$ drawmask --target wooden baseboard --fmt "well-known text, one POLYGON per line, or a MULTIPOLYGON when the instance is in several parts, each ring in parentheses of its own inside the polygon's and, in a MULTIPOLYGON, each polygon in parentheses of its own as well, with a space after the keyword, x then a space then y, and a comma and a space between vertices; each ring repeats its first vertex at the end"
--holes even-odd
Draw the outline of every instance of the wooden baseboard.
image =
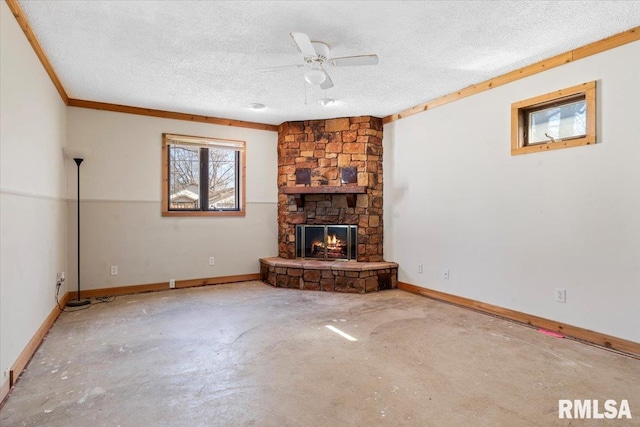
MULTIPOLYGON (((0 387, 0 402, 4 402, 4 400, 15 383, 23 371, 42 342, 44 338, 62 311, 56 305, 15 361, 12 365, 9 372, 9 378, 4 381, 0 387)), ((60 306, 64 307, 69 297, 69 293, 66 293, 59 302, 60 306)))
POLYGON ((403 290, 430 298, 487 313, 511 320, 528 325, 560 333, 569 337, 585 341, 607 348, 616 350, 635 355, 640 355, 640 343, 635 342, 570 325, 566 325, 555 321, 505 308, 462 297, 409 284, 402 282, 398 282, 397 287, 403 290))
MULTIPOLYGON (((170 290, 168 282, 161 282, 151 284, 133 285, 118 287, 95 289, 81 291, 81 298, 91 298, 140 293, 157 291, 170 290)), ((199 279, 176 280, 175 289, 229 283, 257 280, 260 280, 260 273, 250 274, 227 276, 199 279)))
POLYGON ((5 399, 7 396, 10 390, 10 379, 5 379, 0 386, 0 409, 4 403, 5 399))

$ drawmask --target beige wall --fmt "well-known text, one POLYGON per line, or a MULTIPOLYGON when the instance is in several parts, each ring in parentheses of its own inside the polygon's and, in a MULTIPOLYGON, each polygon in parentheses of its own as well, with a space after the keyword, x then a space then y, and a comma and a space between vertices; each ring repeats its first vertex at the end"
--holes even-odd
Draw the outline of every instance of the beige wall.
POLYGON ((640 43, 636 42, 511 83, 386 125, 384 130, 385 198, 385 258, 398 262, 401 281, 481 301, 635 341, 640 341, 640 183, 640 43), (511 157, 510 152, 510 103, 597 79, 598 145, 511 157), (565 304, 555 302, 555 288, 566 288, 567 300, 565 304), (443 268, 450 268, 450 280, 443 280, 443 268), (418 274, 418 264, 424 264, 424 273, 418 274))
POLYGON ((6 373, 55 306, 54 298, 57 272, 66 271, 66 212, 64 162, 62 151, 66 136, 66 108, 5 2, 0 2, 0 280, 0 384, 5 391, 9 379, 6 373))
MULTIPOLYGON (((81 165, 81 205, 82 289, 91 289, 190 279, 246 274, 259 272, 258 257, 277 255, 277 132, 272 132, 76 108, 68 108, 68 137, 70 146, 88 148, 91 153, 81 165), (171 133, 243 140, 247 142, 246 217, 220 217, 186 218, 161 216, 161 134, 171 133), (119 274, 111 277, 110 266, 118 266, 119 274), (210 255, 216 258, 215 266, 207 265, 210 255)), ((76 165, 68 161, 67 174, 70 199, 68 220, 70 280, 75 284, 76 234, 76 165)))

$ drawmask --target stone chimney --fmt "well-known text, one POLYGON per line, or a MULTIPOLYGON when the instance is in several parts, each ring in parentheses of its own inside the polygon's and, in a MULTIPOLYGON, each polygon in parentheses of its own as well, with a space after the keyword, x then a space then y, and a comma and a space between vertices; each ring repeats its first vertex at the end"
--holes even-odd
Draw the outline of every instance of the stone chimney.
POLYGON ((283 258, 295 258, 295 225, 300 224, 343 224, 358 225, 357 261, 366 262, 383 261, 383 218, 382 119, 370 116, 290 122, 286 122, 278 127, 278 188, 279 256, 283 258))

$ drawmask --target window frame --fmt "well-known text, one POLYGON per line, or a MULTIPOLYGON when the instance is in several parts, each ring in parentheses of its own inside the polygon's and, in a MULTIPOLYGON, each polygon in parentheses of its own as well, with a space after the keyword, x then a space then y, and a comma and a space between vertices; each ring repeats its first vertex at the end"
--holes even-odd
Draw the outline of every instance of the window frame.
POLYGON ((176 134, 162 133, 162 140, 162 216, 188 217, 217 216, 245 216, 246 210, 245 196, 246 192, 246 141, 218 138, 214 138, 176 134), (239 164, 237 166, 237 180, 236 191, 238 203, 238 209, 204 210, 200 209, 170 210, 169 161, 169 146, 176 141, 180 141, 182 138, 186 145, 199 146, 198 141, 201 141, 201 148, 214 147, 216 142, 219 142, 221 146, 227 144, 241 145, 243 147, 237 150, 237 155, 236 160, 239 164))
POLYGON ((588 145, 596 144, 596 81, 592 81, 517 102, 511 105, 511 155, 518 155, 588 145), (556 140, 552 142, 527 144, 525 135, 528 130, 528 117, 529 113, 545 109, 556 104, 560 105, 572 103, 577 97, 584 96, 586 108, 586 135, 556 140))

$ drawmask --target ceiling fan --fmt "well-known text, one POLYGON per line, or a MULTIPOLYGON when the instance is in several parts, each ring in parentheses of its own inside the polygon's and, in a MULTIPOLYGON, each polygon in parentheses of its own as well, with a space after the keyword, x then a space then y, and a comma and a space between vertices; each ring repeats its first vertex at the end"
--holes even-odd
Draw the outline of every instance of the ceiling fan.
POLYGON ((331 58, 329 46, 326 43, 318 41, 311 41, 307 34, 296 32, 289 33, 302 54, 306 64, 299 64, 274 67, 264 69, 261 71, 277 71, 283 69, 309 67, 305 74, 305 80, 310 84, 315 85, 319 85, 321 89, 328 89, 333 87, 333 83, 325 68, 327 64, 335 67, 375 65, 379 62, 376 54, 348 56, 331 58))

